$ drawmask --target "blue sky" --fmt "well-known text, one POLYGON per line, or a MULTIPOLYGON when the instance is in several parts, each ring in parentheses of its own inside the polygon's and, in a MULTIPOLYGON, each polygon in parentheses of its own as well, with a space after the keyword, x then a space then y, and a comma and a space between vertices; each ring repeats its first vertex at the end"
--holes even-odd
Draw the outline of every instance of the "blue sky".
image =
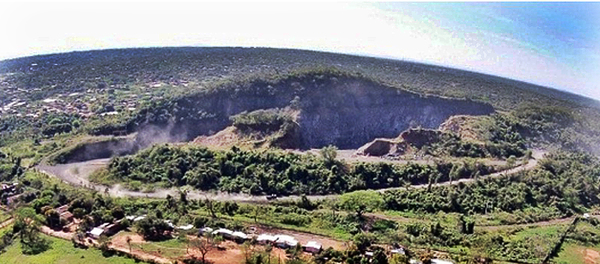
POLYGON ((200 3, 192 2, 170 3, 147 3, 139 1, 135 2, 36 3, 0 2, 0 24, 5 25, 0 43, 0 59, 54 52, 108 48, 158 46, 254 46, 300 48, 376 56, 424 62, 494 74, 562 89, 600 99, 600 3, 315 3, 200 3))
MULTIPOLYGON (((377 6, 390 12, 405 13, 413 16, 420 14, 420 20, 430 22, 442 32, 450 32, 455 43, 444 47, 450 49, 454 46, 467 45, 473 54, 465 58, 443 56, 427 60, 433 63, 437 63, 500 75, 550 86, 594 97, 600 99, 600 4, 596 3, 420 3, 416 4, 400 3, 385 3, 377 6)), ((457 56, 468 53, 458 52, 457 56)))

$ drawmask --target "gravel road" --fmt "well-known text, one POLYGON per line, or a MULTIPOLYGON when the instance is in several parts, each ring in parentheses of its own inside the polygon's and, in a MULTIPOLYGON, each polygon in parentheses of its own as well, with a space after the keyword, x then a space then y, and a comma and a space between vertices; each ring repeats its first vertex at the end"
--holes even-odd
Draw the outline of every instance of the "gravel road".
MULTIPOLYGON (((94 171, 107 165, 110 159, 98 159, 83 162, 64 164, 58 164, 53 166, 47 165, 39 165, 35 168, 46 174, 60 179, 67 183, 76 186, 81 186, 101 192, 105 192, 115 197, 133 197, 164 198, 168 195, 175 197, 179 196, 180 189, 176 188, 166 189, 158 189, 153 192, 147 193, 139 191, 133 191, 125 189, 119 184, 108 186, 92 183, 89 180, 89 175, 94 171)), ((254 203, 261 203, 268 202, 265 196, 259 196, 244 194, 240 194, 217 192, 209 192, 194 190, 187 190, 187 197, 191 199, 205 199, 205 198, 222 201, 230 201, 254 203)), ((538 149, 533 149, 532 158, 525 164, 506 170, 487 175, 482 175, 481 178, 498 177, 516 173, 534 168, 546 152, 538 149)), ((466 183, 475 181, 477 179, 462 179, 450 182, 445 182, 431 185, 434 187, 438 186, 453 185, 461 182, 466 183)), ((312 200, 317 200, 338 197, 337 193, 330 195, 312 195, 306 196, 312 200)), ((299 199, 301 196, 293 195, 277 199, 280 200, 292 200, 299 199)), ((412 185, 411 188, 426 188, 429 184, 422 184, 420 185, 412 185)), ((395 189, 401 189, 404 187, 397 187, 376 190, 382 192, 395 189)))

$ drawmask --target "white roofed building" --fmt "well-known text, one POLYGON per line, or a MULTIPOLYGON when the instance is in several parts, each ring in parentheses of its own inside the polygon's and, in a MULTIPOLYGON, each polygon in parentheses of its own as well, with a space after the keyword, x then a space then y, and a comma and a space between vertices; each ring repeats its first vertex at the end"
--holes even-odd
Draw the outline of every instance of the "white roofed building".
POLYGON ((322 245, 314 241, 310 241, 305 245, 303 247, 304 251, 312 253, 318 253, 321 251, 322 247, 322 245))
POLYGON ((391 252, 391 254, 398 254, 405 255, 406 253, 404 249, 405 248, 395 248, 397 249, 392 249, 391 252))
POLYGON ((96 227, 92 229, 92 230, 88 232, 89 236, 95 239, 98 239, 104 232, 104 228, 96 227))
POLYGON ((208 227, 204 227, 200 229, 199 230, 199 235, 208 234, 212 233, 214 230, 212 228, 208 227))
POLYGON ((256 240, 257 240, 258 243, 263 244, 271 244, 275 242, 277 238, 274 236, 267 234, 262 234, 258 236, 256 240))
POLYGON ((219 235, 226 239, 233 239, 233 231, 229 230, 229 229, 220 228, 212 232, 212 235, 219 235))
POLYGON ((182 230, 191 230, 194 226, 190 224, 182 226, 175 227, 177 228, 175 229, 182 230))
POLYGON ((280 247, 281 248, 287 248, 296 247, 298 243, 298 242, 295 238, 288 235, 276 235, 276 240, 275 242, 276 246, 280 247))
POLYGON ((248 240, 248 235, 242 232, 236 231, 237 232, 233 232, 232 236, 233 236, 235 240, 242 243, 247 240, 248 240))

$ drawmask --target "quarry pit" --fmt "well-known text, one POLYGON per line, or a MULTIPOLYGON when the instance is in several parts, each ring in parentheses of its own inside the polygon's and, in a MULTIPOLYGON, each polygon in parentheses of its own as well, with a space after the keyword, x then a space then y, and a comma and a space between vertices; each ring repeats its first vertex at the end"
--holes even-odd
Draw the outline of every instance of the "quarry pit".
POLYGON ((180 98, 165 107, 148 111, 142 121, 138 121, 139 125, 131 128, 129 132, 138 134, 134 137, 124 138, 84 145, 76 148, 64 158, 65 163, 105 158, 120 155, 132 154, 153 144, 168 142, 188 142, 200 136, 210 136, 232 125, 230 117, 237 114, 263 109, 278 109, 289 108, 294 109, 297 113, 293 135, 288 136, 284 145, 286 149, 308 150, 333 145, 340 149, 356 149, 378 138, 395 138, 403 131, 412 128, 436 129, 447 119, 456 115, 488 115, 494 112, 494 108, 489 104, 465 99, 459 99, 422 95, 383 85, 363 78, 333 76, 311 75, 300 78, 288 78, 272 83, 258 81, 240 86, 233 86, 201 92, 180 98))

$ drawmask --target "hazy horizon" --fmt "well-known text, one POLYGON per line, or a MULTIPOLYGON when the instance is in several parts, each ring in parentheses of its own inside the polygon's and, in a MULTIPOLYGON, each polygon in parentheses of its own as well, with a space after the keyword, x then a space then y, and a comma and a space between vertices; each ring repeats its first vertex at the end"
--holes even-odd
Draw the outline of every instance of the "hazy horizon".
POLYGON ((5 27, 5 40, 0 47, 0 60, 53 53, 116 48, 193 46, 204 47, 265 47, 302 49, 397 59, 444 66, 500 76, 550 87, 594 98, 600 100, 600 22, 600 3, 330 3, 324 4, 260 3, 129 3, 2 3, 0 22, 13 27, 5 27))

